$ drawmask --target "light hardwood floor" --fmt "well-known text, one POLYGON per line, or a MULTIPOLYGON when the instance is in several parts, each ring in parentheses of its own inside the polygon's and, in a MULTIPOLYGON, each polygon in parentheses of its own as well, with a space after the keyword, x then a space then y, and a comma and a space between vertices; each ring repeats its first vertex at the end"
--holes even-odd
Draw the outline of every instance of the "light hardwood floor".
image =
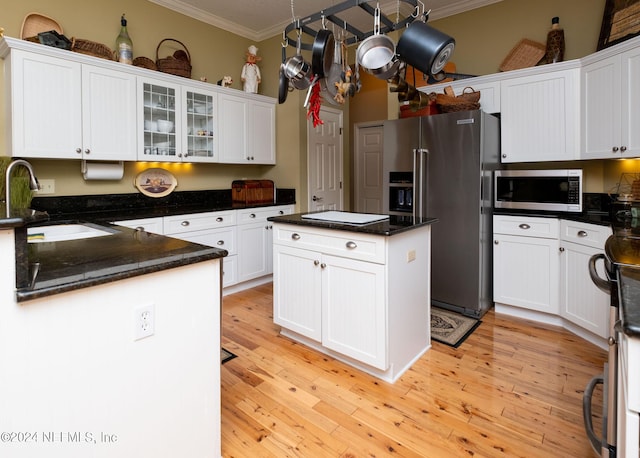
MULTIPOLYGON (((457 350, 434 341, 430 350, 395 384, 386 383, 279 335, 279 327, 272 321, 272 284, 223 297, 223 346, 239 356, 222 366, 222 451, 224 457, 506 457, 594 457, 584 430, 582 415, 582 393, 589 379, 602 370, 605 352, 567 331, 498 315, 491 311, 485 315, 479 327, 457 350)), ((601 393, 597 390, 594 410, 600 410, 601 393)))

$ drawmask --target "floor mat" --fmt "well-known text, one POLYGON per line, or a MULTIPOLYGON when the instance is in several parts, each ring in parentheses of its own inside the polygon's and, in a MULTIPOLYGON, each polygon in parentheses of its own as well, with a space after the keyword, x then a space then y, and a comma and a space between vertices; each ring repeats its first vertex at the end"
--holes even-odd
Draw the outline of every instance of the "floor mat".
POLYGON ((461 314, 433 307, 431 309, 431 338, 437 341, 456 348, 481 324, 481 321, 461 314))
POLYGON ((236 357, 236 355, 223 348, 221 348, 221 364, 223 364, 227 362, 236 357))

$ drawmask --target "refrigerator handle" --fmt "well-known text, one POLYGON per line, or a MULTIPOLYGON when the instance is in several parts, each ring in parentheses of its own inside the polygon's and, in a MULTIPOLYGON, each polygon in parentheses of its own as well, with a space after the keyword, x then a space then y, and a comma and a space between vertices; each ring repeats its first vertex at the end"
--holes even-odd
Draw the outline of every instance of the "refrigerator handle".
POLYGON ((413 150, 414 155, 413 174, 413 217, 426 217, 426 205, 425 203, 427 198, 426 194, 427 186, 427 157, 428 149, 419 148, 413 150))

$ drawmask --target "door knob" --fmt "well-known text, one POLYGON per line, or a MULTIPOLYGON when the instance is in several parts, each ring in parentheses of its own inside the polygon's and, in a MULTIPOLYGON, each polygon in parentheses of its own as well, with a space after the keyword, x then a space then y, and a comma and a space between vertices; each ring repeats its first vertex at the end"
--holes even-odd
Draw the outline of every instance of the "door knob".
POLYGON ((312 198, 312 199, 314 202, 316 201, 320 201, 324 199, 322 197, 318 197, 314 195, 312 198))

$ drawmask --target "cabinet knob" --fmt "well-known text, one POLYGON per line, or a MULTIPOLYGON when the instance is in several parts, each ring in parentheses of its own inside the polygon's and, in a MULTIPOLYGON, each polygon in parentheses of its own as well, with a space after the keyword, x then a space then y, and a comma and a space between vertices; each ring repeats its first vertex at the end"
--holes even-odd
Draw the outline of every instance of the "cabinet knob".
POLYGON ((627 147, 625 146, 621 146, 620 149, 621 152, 625 152, 627 149, 627 147))
POLYGON ((320 267, 323 269, 326 268, 326 264, 325 263, 321 263, 320 267))
POLYGON ((88 149, 85 149, 84 153, 86 154, 90 154, 90 149, 86 148, 88 149))
POLYGON ((494 240, 494 244, 497 245, 499 244, 499 241, 498 240, 494 240))
POLYGON ((503 153, 502 156, 502 158, 507 158, 507 154, 505 153, 503 153))
POLYGON ((355 242, 351 241, 350 241, 345 244, 348 249, 353 249, 357 248, 357 244, 355 242))
POLYGON ((314 260, 313 262, 314 266, 317 266, 321 263, 317 260, 314 260))
POLYGON ((530 229, 530 225, 525 223, 523 223, 519 225, 519 228, 525 230, 526 230, 530 229))
POLYGON ((565 248, 564 247, 560 247, 559 250, 561 253, 565 251, 565 248))
POLYGON ((224 240, 219 240, 217 243, 217 245, 222 246, 224 245, 224 240))
POLYGON ((612 149, 612 150, 614 153, 618 152, 619 148, 616 146, 615 145, 612 149))
POLYGON ((223 222, 224 220, 224 218, 222 217, 217 217, 216 220, 218 222, 223 222))
POLYGON ((190 225, 190 222, 188 221, 182 221, 181 224, 181 226, 186 227, 190 225))
POLYGON ((282 210, 280 210, 279 213, 280 215, 284 215, 284 211, 282 210))
POLYGON ((294 240, 298 240, 300 239, 300 235, 296 233, 293 233, 291 236, 292 239, 294 240))
POLYGON ((250 218, 256 218, 256 214, 252 214, 254 213, 250 214, 250 218))
POLYGON ((577 236, 580 237, 587 237, 588 235, 589 234, 585 231, 583 230, 579 230, 581 231, 578 231, 577 236))
POLYGON ((265 230, 269 230, 269 225, 266 225, 264 226, 265 230))
POLYGON ((81 148, 76 148, 76 153, 81 154, 82 151, 81 148))

